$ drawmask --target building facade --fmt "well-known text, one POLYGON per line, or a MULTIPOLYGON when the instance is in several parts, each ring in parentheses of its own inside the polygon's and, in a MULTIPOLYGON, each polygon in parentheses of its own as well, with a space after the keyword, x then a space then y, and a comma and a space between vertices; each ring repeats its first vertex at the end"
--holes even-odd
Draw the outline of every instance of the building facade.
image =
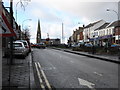
POLYGON ((99 44, 101 46, 107 45, 108 46, 114 43, 119 44, 120 43, 119 38, 120 34, 119 29, 118 21, 117 21, 110 23, 106 23, 102 26, 95 30, 94 31, 94 32, 97 37, 94 38, 94 41, 98 40, 96 41, 99 42, 94 44, 99 44))
POLYGON ((107 23, 103 20, 99 20, 99 21, 92 23, 88 24, 84 29, 83 31, 84 41, 85 43, 89 42, 94 43, 94 37, 95 39, 94 30, 100 27, 104 24, 107 23))
POLYGON ((100 46, 104 46, 106 45, 108 46, 114 43, 119 44, 120 44, 120 19, 119 21, 115 21, 110 23, 108 23, 103 20, 99 20, 99 21, 92 23, 91 23, 86 26, 81 28, 80 26, 78 30, 77 28, 75 32, 74 30, 72 36, 69 37, 68 44, 72 44, 80 42, 88 43, 92 43, 92 44, 100 46))

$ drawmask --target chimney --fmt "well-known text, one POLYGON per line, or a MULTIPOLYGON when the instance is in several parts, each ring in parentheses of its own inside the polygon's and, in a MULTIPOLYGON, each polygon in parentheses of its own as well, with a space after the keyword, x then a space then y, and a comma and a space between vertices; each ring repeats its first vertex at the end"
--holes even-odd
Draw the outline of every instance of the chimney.
POLYGON ((85 27, 84 23, 83 25, 83 29, 85 27))

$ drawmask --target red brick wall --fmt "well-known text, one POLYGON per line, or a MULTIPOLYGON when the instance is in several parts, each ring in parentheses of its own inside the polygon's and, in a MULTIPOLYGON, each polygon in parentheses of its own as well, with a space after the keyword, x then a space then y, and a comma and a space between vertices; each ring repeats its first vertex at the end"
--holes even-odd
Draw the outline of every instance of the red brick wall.
POLYGON ((115 28, 115 35, 120 35, 120 27, 116 27, 118 28, 115 28))
POLYGON ((80 32, 80 40, 83 40, 83 32, 80 32))

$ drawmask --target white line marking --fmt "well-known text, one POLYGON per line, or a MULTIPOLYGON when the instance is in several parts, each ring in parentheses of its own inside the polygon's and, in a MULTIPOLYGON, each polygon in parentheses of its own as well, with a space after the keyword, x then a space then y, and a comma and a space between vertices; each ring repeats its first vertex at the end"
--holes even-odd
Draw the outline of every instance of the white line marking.
POLYGON ((101 74, 96 72, 92 72, 95 74, 100 76, 104 76, 101 74))
POLYGON ((43 82, 41 78, 40 73, 38 69, 37 64, 35 62, 36 71, 37 69, 37 74, 39 79, 40 85, 43 90, 45 90, 45 85, 44 87, 43 82))
POLYGON ((62 58, 62 56, 59 57, 62 58))
POLYGON ((75 62, 71 61, 69 62, 73 63, 75 62))
POLYGON ((86 86, 92 90, 96 90, 92 87, 96 84, 94 84, 92 83, 80 78, 78 78, 79 84, 85 86, 86 86))
POLYGON ((53 67, 51 68, 56 69, 56 67, 54 67, 54 65, 50 63, 49 64, 53 67))
POLYGON ((49 90, 53 90, 52 89, 48 81, 44 72, 41 68, 41 66, 39 62, 37 63, 40 69, 43 76, 45 80, 46 84, 47 85, 49 90))

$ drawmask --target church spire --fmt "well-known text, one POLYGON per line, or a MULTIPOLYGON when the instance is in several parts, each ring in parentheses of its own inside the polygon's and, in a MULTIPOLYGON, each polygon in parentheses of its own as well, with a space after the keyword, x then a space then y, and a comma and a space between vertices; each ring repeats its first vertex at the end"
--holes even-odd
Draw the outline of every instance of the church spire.
POLYGON ((38 20, 38 24, 37 31, 36 43, 40 43, 41 41, 41 31, 40 24, 40 20, 38 20))

